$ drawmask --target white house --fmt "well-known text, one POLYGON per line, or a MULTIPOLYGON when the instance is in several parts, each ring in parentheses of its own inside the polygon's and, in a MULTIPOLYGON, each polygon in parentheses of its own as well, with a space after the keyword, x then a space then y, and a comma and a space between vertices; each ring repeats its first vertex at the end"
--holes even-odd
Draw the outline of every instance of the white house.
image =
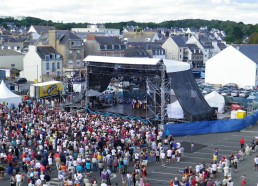
POLYGON ((173 37, 169 37, 163 44, 162 47, 165 51, 166 55, 166 59, 180 61, 184 61, 184 62, 188 61, 188 58, 189 50, 183 38, 179 36, 171 36, 173 37))
POLYGON ((212 45, 212 42, 205 36, 198 34, 194 35, 196 36, 193 35, 190 37, 186 43, 189 44, 194 44, 198 46, 198 48, 200 48, 203 54, 203 61, 204 63, 213 56, 214 48, 212 45))
POLYGON ((207 61, 206 60, 206 65, 205 82, 212 84, 219 84, 224 85, 230 83, 234 83, 241 87, 246 86, 250 86, 248 85, 254 86, 258 85, 257 71, 257 67, 258 57, 257 59, 258 51, 258 45, 240 45, 238 46, 230 46, 223 50, 219 53, 207 61))
POLYGON ((56 77, 60 76, 63 69, 63 61, 59 53, 57 53, 55 49, 51 46, 37 46, 31 45, 30 44, 28 53, 25 56, 23 61, 24 67, 24 77, 29 81, 36 81, 41 82, 51 80, 55 77, 56 77))

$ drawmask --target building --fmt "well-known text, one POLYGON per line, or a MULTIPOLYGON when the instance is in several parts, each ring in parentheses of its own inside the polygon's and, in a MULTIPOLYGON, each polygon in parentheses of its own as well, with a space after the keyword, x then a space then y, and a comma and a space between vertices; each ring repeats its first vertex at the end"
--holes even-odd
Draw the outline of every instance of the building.
POLYGON ((154 42, 159 40, 159 38, 158 33, 154 32, 125 32, 123 35, 123 41, 126 42, 154 42))
POLYGON ((12 50, 8 50, 8 49, 6 50, 0 50, 0 68, 9 69, 15 68, 15 69, 19 70, 23 70, 23 61, 24 55, 21 53, 12 50))
POLYGON ((179 36, 172 36, 167 39, 162 46, 162 47, 165 51, 166 55, 166 59, 172 60, 181 61, 187 62, 188 60, 188 48, 183 38, 179 36))
POLYGON ((236 83, 239 87, 250 86, 257 86, 258 84, 257 68, 258 60, 258 45, 238 45, 234 46, 230 46, 223 50, 219 53, 210 59, 206 62, 205 83, 225 85, 229 83, 236 83))
POLYGON ((187 46, 189 49, 188 61, 191 62, 193 68, 195 68, 202 67, 203 65, 203 54, 201 50, 199 49, 197 45, 193 44, 187 44, 187 46))
POLYGON ((105 28, 105 25, 101 24, 93 24, 91 25, 87 25, 87 28, 71 28, 72 32, 81 32, 96 33, 101 32, 99 33, 104 33, 108 36, 118 36, 116 37, 120 36, 120 29, 109 28, 105 28))
POLYGON ((56 77, 60 76, 63 69, 63 61, 60 54, 51 46, 38 46, 30 45, 29 48, 28 52, 24 57, 23 63, 24 69, 24 77, 29 81, 33 81, 42 82, 52 80, 56 77))
POLYGON ((29 37, 25 36, 15 37, 13 36, 10 35, 6 36, 2 36, 0 39, 0 49, 4 49, 13 50, 18 52, 22 52, 22 49, 23 51, 25 45, 24 41, 29 37))
POLYGON ((194 44, 198 46, 198 48, 200 48, 203 54, 203 61, 205 65, 205 62, 213 56, 214 48, 211 41, 209 40, 207 36, 202 35, 198 34, 194 35, 192 35, 187 41, 186 43, 189 44, 194 44))
POLYGON ((109 56, 123 57, 126 49, 127 48, 125 44, 123 42, 122 43, 118 37, 106 36, 108 37, 98 36, 90 36, 87 39, 86 43, 85 41, 85 52, 86 56, 90 55, 109 56))
POLYGON ((46 43, 53 47, 57 52, 61 54, 63 61, 63 71, 66 72, 72 72, 77 71, 83 68, 84 50, 84 45, 82 39, 80 38, 70 31, 66 30, 49 30, 46 43))
POLYGON ((132 48, 129 48, 125 50, 125 54, 124 57, 135 57, 139 58, 137 57, 144 58, 150 58, 150 56, 146 49, 140 48, 130 47, 132 48))
POLYGON ((46 33, 48 33, 49 30, 53 30, 56 28, 53 26, 43 26, 35 25, 31 25, 31 26, 28 31, 29 34, 31 34, 32 39, 37 39, 41 36, 46 33))
POLYGON ((150 58, 154 58, 165 59, 165 51, 162 47, 162 44, 159 42, 129 42, 131 43, 127 43, 128 49, 133 48, 138 49, 142 49, 146 50, 149 55, 150 58))

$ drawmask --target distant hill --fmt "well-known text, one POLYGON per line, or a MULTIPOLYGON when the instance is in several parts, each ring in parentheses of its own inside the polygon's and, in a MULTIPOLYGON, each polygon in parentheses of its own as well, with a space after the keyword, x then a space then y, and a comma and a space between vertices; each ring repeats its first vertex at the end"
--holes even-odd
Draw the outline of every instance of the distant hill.
MULTIPOLYGON (((127 26, 137 26, 140 28, 146 28, 144 27, 152 28, 156 28, 160 27, 165 28, 177 27, 181 28, 185 28, 189 27, 194 28, 198 28, 206 26, 209 30, 215 28, 225 31, 228 36, 224 39, 229 43, 242 43, 247 37, 251 36, 251 39, 246 41, 250 43, 254 43, 258 42, 258 39, 255 37, 258 37, 258 24, 254 25, 250 24, 245 24, 242 22, 236 23, 238 22, 229 21, 211 20, 211 21, 199 19, 186 19, 182 20, 176 20, 166 21, 159 23, 149 22, 143 23, 132 21, 114 23, 108 22, 110 23, 104 23, 107 28, 117 28, 121 30, 127 26)), ((71 23, 53 22, 50 20, 43 20, 38 18, 32 17, 27 17, 23 20, 15 20, 14 18, 10 18, 0 19, 0 24, 6 27, 6 23, 10 22, 14 22, 18 26, 25 26, 29 27, 31 25, 42 25, 55 26, 56 29, 66 29, 70 30, 70 29, 75 27, 80 28, 87 27, 88 23, 71 23)))

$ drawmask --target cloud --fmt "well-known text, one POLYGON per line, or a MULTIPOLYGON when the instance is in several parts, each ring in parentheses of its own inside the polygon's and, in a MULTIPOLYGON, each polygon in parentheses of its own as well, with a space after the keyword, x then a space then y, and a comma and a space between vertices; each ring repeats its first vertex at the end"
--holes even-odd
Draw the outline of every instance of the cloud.
POLYGON ((165 20, 173 20, 194 18, 207 19, 232 20, 232 21, 256 24, 258 15, 258 0, 209 0, 205 1, 201 0, 179 0, 175 1, 167 0, 132 0, 128 1, 124 0, 114 0, 110 1, 106 0, 94 0, 90 1, 80 0, 72 0, 74 1, 66 0, 59 1, 47 0, 42 1, 28 0, 23 1, 17 0, 10 1, 5 1, 1 2, 1 16, 31 16, 54 21, 75 22, 89 22, 94 23, 127 21, 132 20, 144 22, 161 22, 165 20))

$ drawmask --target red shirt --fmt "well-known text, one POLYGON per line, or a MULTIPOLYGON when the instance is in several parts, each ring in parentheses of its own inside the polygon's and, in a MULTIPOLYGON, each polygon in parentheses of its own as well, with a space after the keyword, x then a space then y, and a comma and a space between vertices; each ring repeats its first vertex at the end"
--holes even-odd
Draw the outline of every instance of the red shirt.
POLYGON ((245 142, 246 141, 242 138, 241 140, 240 138, 240 144, 244 144, 245 142))
POLYGON ((13 158, 11 154, 10 153, 7 157, 8 162, 11 162, 13 158))
POLYGON ((241 186, 245 186, 246 185, 246 181, 247 180, 243 179, 242 180, 241 186))

